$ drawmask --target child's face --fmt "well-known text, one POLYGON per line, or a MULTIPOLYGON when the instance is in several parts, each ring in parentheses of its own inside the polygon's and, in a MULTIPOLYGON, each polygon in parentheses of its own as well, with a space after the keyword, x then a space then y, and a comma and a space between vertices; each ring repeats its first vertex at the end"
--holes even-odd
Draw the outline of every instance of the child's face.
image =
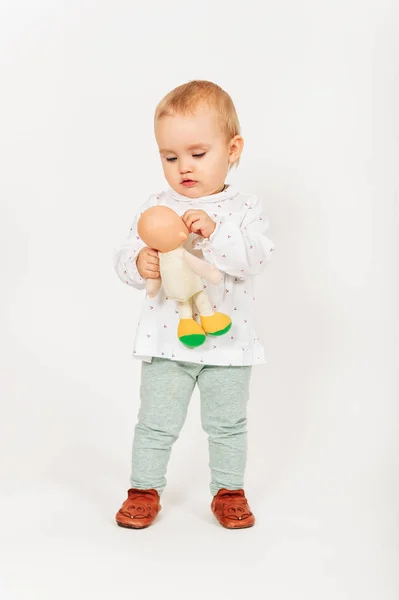
POLYGON ((242 151, 243 141, 240 136, 236 136, 231 140, 227 141, 221 129, 220 121, 215 111, 210 108, 205 106, 198 107, 194 115, 182 115, 164 116, 155 123, 155 134, 161 157, 165 178, 172 189, 181 194, 191 198, 196 198, 217 193, 222 189, 230 165, 238 159, 242 151))

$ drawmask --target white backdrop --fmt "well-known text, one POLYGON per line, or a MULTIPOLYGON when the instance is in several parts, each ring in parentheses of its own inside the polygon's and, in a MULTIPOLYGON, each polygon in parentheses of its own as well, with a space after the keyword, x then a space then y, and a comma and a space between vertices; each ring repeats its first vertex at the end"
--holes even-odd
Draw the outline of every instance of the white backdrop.
POLYGON ((1 363, 0 596, 8 599, 111 598, 140 591, 153 598, 174 593, 175 598, 253 597, 254 593, 277 600, 392 600, 398 598, 398 416, 397 214, 398 125, 398 10, 393 0, 242 2, 212 1, 200 3, 114 0, 26 1, 0 2, 1 235, 1 363), (270 361, 254 370, 249 417, 249 450, 246 491, 258 522, 254 529, 232 533, 220 528, 209 509, 207 440, 200 426, 198 395, 194 393, 186 425, 172 454, 161 516, 152 527, 140 533, 118 528, 113 519, 128 490, 131 444, 138 406, 139 366, 130 355, 142 294, 120 282, 112 268, 112 252, 127 233, 140 202, 165 186, 152 130, 153 111, 160 98, 176 85, 195 78, 215 80, 232 95, 241 121, 245 147, 241 165, 229 180, 263 197, 276 250, 259 285, 257 319, 270 361))

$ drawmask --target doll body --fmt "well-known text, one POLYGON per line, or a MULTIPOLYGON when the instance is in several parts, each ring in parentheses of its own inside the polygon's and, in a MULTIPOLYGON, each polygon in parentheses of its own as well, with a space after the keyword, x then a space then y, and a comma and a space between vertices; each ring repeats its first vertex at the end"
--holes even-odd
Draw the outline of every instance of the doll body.
POLYGON ((186 302, 196 294, 203 291, 203 283, 201 278, 191 267, 186 257, 187 251, 181 245, 177 248, 167 253, 159 252, 160 269, 162 284, 165 294, 168 299, 175 300, 179 302, 186 302))
POLYGON ((190 348, 194 348, 204 343, 207 335, 222 335, 231 329, 231 319, 223 313, 214 312, 208 297, 204 289, 202 278, 215 285, 221 281, 221 274, 216 267, 188 252, 183 246, 189 234, 188 230, 179 216, 171 209, 161 206, 157 206, 149 209, 142 214, 138 226, 140 236, 149 247, 158 250, 160 265, 160 277, 156 279, 147 279, 146 290, 149 297, 157 296, 162 285, 167 300, 175 300, 178 304, 180 319, 178 327, 178 336, 181 342, 190 348), (200 317, 200 325, 193 317, 193 302, 200 317))

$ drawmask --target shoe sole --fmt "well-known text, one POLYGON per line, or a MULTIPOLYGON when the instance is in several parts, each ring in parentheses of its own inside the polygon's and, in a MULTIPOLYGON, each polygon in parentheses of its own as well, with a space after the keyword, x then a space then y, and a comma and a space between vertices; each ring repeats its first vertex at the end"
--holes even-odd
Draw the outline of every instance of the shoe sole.
POLYGON ((254 526, 254 524, 241 526, 239 527, 230 527, 226 525, 225 525, 219 521, 218 521, 222 526, 223 527, 230 530, 239 529, 241 529, 250 528, 254 526))
POLYGON ((152 523, 146 524, 148 525, 139 526, 137 527, 125 524, 119 523, 121 522, 116 522, 118 526, 125 528, 134 529, 136 530, 148 528, 151 524, 152 523))

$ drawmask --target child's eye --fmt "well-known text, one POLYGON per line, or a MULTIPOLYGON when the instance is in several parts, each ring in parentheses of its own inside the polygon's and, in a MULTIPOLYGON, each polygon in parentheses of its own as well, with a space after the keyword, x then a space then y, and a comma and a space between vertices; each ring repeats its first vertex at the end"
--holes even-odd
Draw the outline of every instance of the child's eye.
POLYGON ((165 159, 169 162, 173 162, 177 160, 177 158, 175 157, 169 157, 171 158, 167 158, 165 159))
POLYGON ((194 154, 193 157, 198 158, 204 157, 203 156, 207 153, 205 152, 204 152, 200 154, 194 154))

